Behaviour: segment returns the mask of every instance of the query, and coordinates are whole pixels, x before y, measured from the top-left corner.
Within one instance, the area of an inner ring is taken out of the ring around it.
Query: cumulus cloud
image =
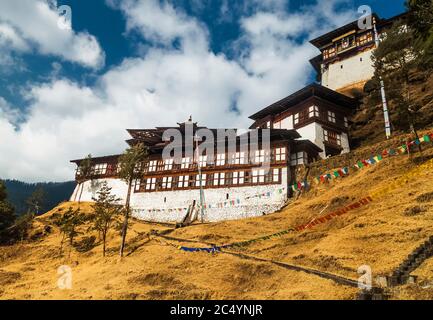
[[[102,66],[105,60],[104,53],[95,37],[85,32],[75,32],[71,29],[64,29],[58,27],[59,16],[57,12],[57,2],[54,0],[3,0],[0,5],[0,48],[5,47],[5,42],[8,42],[10,51],[23,52],[27,52],[31,50],[35,50],[40,54],[57,56],[65,60],[80,64],[87,67],[94,68],[98,68]]]
[[[25,122],[16,129],[11,120],[0,115],[0,176],[30,181],[49,180],[64,180],[73,178],[73,167],[68,161],[91,153],[95,156],[121,152],[125,146],[123,140],[128,138],[125,129],[173,125],[177,122],[186,120],[192,113],[195,122],[211,127],[232,127],[245,128],[250,125],[249,115],[298,89],[307,83],[312,71],[307,59],[318,53],[307,41],[314,34],[346,22],[351,17],[349,12],[337,13],[328,1],[320,0],[316,5],[307,7],[295,14],[271,12],[278,1],[269,1],[274,5],[240,18],[242,33],[234,46],[235,58],[229,59],[223,54],[215,54],[209,47],[209,32],[202,23],[164,1],[148,0],[128,0],[119,2],[110,0],[112,6],[122,11],[127,20],[126,30],[139,32],[143,39],[153,44],[141,57],[127,58],[119,65],[101,75],[96,85],[90,87],[82,86],[67,79],[54,78],[45,83],[31,85],[26,98],[31,102]],[[327,23],[319,25],[317,19]]]

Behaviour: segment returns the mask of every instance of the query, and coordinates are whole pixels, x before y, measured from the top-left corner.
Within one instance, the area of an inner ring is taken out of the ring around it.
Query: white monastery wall
[[[100,188],[103,182],[107,182],[107,185],[112,188],[112,193],[116,195],[124,201],[125,201],[127,192],[127,184],[120,179],[97,179],[87,181],[82,184],[84,185],[77,185],[69,201],[78,201],[80,194],[82,186],[83,190],[81,197],[81,201],[86,202],[92,202],[92,198],[97,196],[97,192]]]
[[[335,63],[330,64],[325,72],[322,73],[322,85],[333,90],[337,90],[362,81],[368,81],[374,76],[374,69],[371,56],[373,51],[370,49],[354,56]]]
[[[347,134],[346,133],[342,133],[341,136],[341,145],[343,149],[342,153],[349,153],[350,151],[349,138]]]
[[[302,139],[307,139],[314,143],[315,144],[323,150],[325,150],[324,143],[323,144],[324,138],[323,129],[321,125],[319,123],[313,122],[301,128],[297,129],[298,133],[302,136]],[[319,153],[320,157],[325,158],[325,152],[321,152],[323,153]]]
[[[291,115],[285,118],[281,121],[281,129],[293,130],[293,116]]]
[[[287,199],[287,168],[282,168],[282,175],[281,184],[247,186],[245,187],[233,187],[209,189],[204,189],[205,202],[213,207],[205,209],[204,220],[207,222],[212,222],[228,220],[234,220],[264,215],[278,211],[285,203]],[[185,190],[165,191],[138,193],[132,193],[131,200],[132,216],[138,219],[142,220],[158,222],[180,222],[185,216],[188,208],[195,199],[198,205],[200,202],[200,190]],[[118,179],[101,179],[84,183],[84,189],[81,200],[92,202],[92,197],[96,197],[96,192],[103,181],[107,181],[108,185],[113,188],[113,193],[120,198],[125,199],[127,191],[127,185],[122,181]],[[238,199],[241,201],[235,205],[229,204],[222,208],[218,208],[216,204],[233,201]],[[266,196],[258,197],[257,195],[270,192],[270,197]],[[70,200],[73,201],[75,193],[78,191],[78,185]],[[282,190],[281,194],[278,190]]]

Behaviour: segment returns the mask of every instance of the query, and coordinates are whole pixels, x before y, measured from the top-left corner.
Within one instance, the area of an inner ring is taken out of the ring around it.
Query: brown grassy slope
[[[364,146],[383,140],[385,135],[383,109],[381,103],[375,107],[368,106],[366,103],[367,99],[364,99],[364,103],[360,107],[360,109],[353,118],[353,124],[351,127],[351,136],[354,142],[355,146],[359,145]],[[423,107],[420,111],[421,116],[416,121],[418,129],[428,127],[430,127],[433,122],[433,93],[431,89],[433,86],[433,74],[424,74],[417,72],[412,75],[410,87],[411,89],[411,94],[415,102]],[[391,118],[391,123],[395,122],[395,107],[391,101],[389,104],[389,110]],[[379,95],[378,91],[372,94]],[[399,134],[402,132],[395,132]]]
[[[70,258],[59,255],[60,236],[56,228],[36,242],[0,248],[0,295],[2,299],[19,298],[42,299],[227,299],[353,299],[357,290],[312,275],[287,270],[268,263],[245,260],[225,254],[187,253],[148,239],[148,235],[169,229],[169,227],[134,222],[128,237],[127,256],[121,261],[116,257],[120,238],[113,232],[110,237],[108,258],[102,259],[100,245],[85,254],[72,251]],[[433,233],[433,198],[426,194],[433,192],[433,171],[426,171],[385,196],[361,208],[311,230],[252,244],[236,251],[320,270],[356,279],[358,267],[365,264],[370,265],[375,275],[389,273],[416,247]],[[253,238],[285,229],[293,225],[309,221],[327,206],[325,213],[365,196],[413,168],[420,159],[417,154],[414,161],[410,161],[407,156],[394,157],[341,179],[335,180],[329,185],[314,186],[311,191],[278,213],[258,218],[194,226],[173,231],[169,236],[197,241],[196,246],[205,246],[204,242],[223,244]],[[425,289],[420,286],[404,286],[392,298],[410,298],[433,299],[433,290],[427,286],[433,279],[433,262],[431,258],[415,272]],[[65,291],[57,289],[57,267],[65,264],[71,266],[73,271],[73,289]],[[40,230],[46,225],[53,225],[49,218],[59,210],[64,211],[71,204],[66,203],[38,219],[35,227]],[[433,157],[433,147],[423,151],[425,158]],[[192,246],[192,243],[170,241],[176,244]],[[82,204],[82,210],[90,210],[90,204]],[[421,210],[413,209],[418,205]]]

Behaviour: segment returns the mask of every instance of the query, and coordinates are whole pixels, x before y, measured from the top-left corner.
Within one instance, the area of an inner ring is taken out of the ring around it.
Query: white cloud
[[[189,17],[184,13],[176,10],[171,4],[157,0],[148,0],[144,1],[138,0],[124,0],[117,5],[123,12],[127,19],[127,30],[138,29],[146,39],[163,44],[167,46],[171,46],[172,42],[180,39],[182,47],[186,50],[197,50],[207,46],[207,32],[205,26],[201,25],[198,21]]]
[[[77,33],[70,29],[62,29],[58,27],[59,16],[57,12],[57,2],[54,0],[3,0],[0,4],[0,48],[4,46],[2,43],[2,37],[7,40],[10,45],[10,49],[19,52],[28,51],[34,48],[39,54],[58,56],[65,60],[80,64],[87,67],[98,68],[104,64],[104,53],[95,37],[85,32],[81,32]]]
[[[0,115],[0,176],[30,181],[49,180],[64,180],[73,178],[73,166],[68,164],[69,160],[91,153],[96,156],[121,152],[125,146],[123,140],[128,138],[125,129],[173,125],[177,122],[185,120],[192,114],[196,122],[211,127],[247,127],[250,123],[248,116],[269,104],[291,93],[307,83],[312,70],[307,59],[317,53],[307,40],[313,34],[335,26],[340,16],[328,8],[328,1],[321,0],[317,6],[307,7],[296,14],[278,13],[270,14],[268,8],[242,19],[243,33],[239,40],[242,45],[235,60],[229,60],[225,55],[215,55],[209,48],[208,31],[200,22],[164,2],[147,0],[143,1],[128,0],[117,4],[127,18],[129,30],[137,30],[146,38],[159,44],[140,57],[125,59],[122,64],[102,75],[95,87],[84,87],[65,79],[52,79],[47,83],[34,85],[30,88],[27,98],[32,101],[26,121],[16,130],[10,120]],[[180,40],[181,47],[171,47],[172,40]],[[304,34],[303,39],[296,39],[300,32]],[[316,19],[327,22],[318,25]],[[334,18],[331,22],[326,19],[330,16]]]

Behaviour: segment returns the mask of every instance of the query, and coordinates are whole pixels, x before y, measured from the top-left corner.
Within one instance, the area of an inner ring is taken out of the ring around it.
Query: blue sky
[[[248,116],[266,105],[291,93],[314,80],[314,72],[307,60],[318,53],[308,40],[358,17],[357,8],[361,5],[368,5],[382,17],[390,17],[404,11],[404,0],[311,0],[307,1],[269,0],[230,1],[226,0],[91,0],[3,0],[0,4],[0,151],[0,177],[35,181],[71,179],[73,167],[68,164],[69,159],[78,158],[90,152],[95,155],[101,155],[120,152],[124,149],[125,128],[171,125],[186,118],[191,114],[203,125],[219,127],[248,127]],[[72,8],[72,27],[69,31],[58,28],[56,8],[65,4]]]

